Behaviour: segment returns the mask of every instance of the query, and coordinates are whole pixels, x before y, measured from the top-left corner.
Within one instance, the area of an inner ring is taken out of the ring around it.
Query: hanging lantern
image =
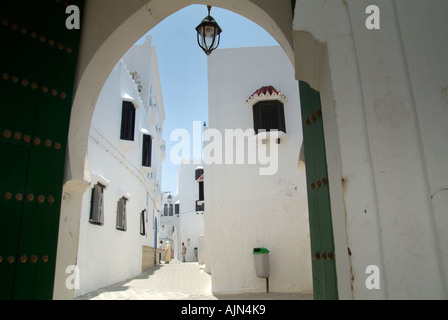
[[[222,31],[218,24],[210,14],[211,6],[207,6],[208,10],[208,16],[204,18],[200,24],[196,27],[198,44],[204,51],[208,55],[214,50],[218,47],[220,39],[220,35]]]

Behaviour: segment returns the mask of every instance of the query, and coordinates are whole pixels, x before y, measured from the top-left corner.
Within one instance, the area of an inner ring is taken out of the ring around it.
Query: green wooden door
[[[2,42],[0,53],[0,208],[0,299],[52,299],[55,265],[66,148],[78,50],[80,30],[67,30],[65,22],[69,15],[65,13],[67,2],[52,0],[38,1],[11,0],[0,2],[0,38]],[[83,1],[69,1],[82,10]]]
[[[300,81],[299,83],[304,143],[305,164],[306,170],[309,214],[311,248],[314,297],[316,299],[338,299],[333,233],[328,179],[321,105],[319,92],[311,88],[307,83]]]

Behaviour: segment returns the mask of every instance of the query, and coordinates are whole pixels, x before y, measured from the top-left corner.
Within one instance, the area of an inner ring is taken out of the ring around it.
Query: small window
[[[205,204],[200,200],[196,200],[196,210],[197,212],[201,212],[204,211]],[[198,203],[201,201],[201,204]]]
[[[175,206],[175,214],[178,215],[180,214],[180,207],[179,203],[176,203]]]
[[[201,181],[199,183],[199,200],[202,201],[204,200],[204,183],[205,182]]]
[[[152,144],[152,139],[150,135],[143,134],[142,156],[142,166],[147,167],[151,167]]]
[[[169,207],[169,216],[173,216],[173,204],[170,204]]]
[[[143,210],[142,212],[141,210],[140,219],[140,234],[144,236],[145,235],[146,235],[145,218],[145,211],[147,210]]]
[[[126,216],[126,207],[127,199],[124,197],[120,198],[117,205],[117,212],[116,229],[123,231],[126,231],[127,229]]]
[[[204,172],[204,169],[200,167],[198,167],[195,171],[195,180],[198,180]]]
[[[277,100],[269,100],[267,101],[260,101],[253,105],[253,113],[254,129],[256,134],[258,134],[260,130],[264,130],[267,132],[272,130],[276,130],[281,131],[286,133],[284,110],[283,103]]]
[[[127,101],[123,101],[122,108],[121,130],[120,135],[120,139],[123,140],[127,140],[134,141],[135,121],[136,110],[134,104],[131,102]]]
[[[92,190],[91,201],[91,208],[90,213],[89,222],[93,224],[102,225],[104,224],[104,204],[103,200],[104,190],[104,186],[98,183],[94,186]]]
[[[164,216],[168,216],[168,205],[166,204],[164,204]]]

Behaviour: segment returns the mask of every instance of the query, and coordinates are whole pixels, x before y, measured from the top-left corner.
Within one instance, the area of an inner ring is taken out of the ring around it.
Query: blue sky
[[[147,33],[152,36],[152,45],[156,47],[157,57],[166,117],[164,125],[164,137],[167,147],[167,157],[163,163],[162,182],[162,191],[170,191],[175,195],[177,187],[177,166],[170,161],[171,147],[177,143],[170,141],[170,133],[177,128],[183,128],[192,133],[193,127],[193,121],[208,122],[208,116],[207,56],[198,45],[195,28],[207,14],[207,7],[203,5],[192,5],[179,11],[168,17]],[[240,15],[224,9],[213,7],[210,14],[218,23],[223,31],[221,37],[219,48],[229,48],[267,46],[274,46],[279,45],[267,32],[256,24]],[[196,158],[201,155],[192,154],[191,158]]]

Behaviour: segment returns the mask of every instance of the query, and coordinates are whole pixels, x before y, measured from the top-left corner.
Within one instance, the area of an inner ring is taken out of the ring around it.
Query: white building
[[[205,196],[206,218],[205,222],[206,268],[212,274],[212,289],[214,293],[262,292],[266,290],[264,280],[257,277],[255,271],[253,249],[261,247],[269,249],[270,269],[270,291],[291,292],[311,289],[312,285],[306,181],[305,172],[298,167],[299,153],[303,138],[302,133],[298,85],[294,77],[294,71],[288,58],[280,47],[262,47],[258,48],[217,49],[208,59],[209,97],[209,128],[204,131],[204,140],[208,132],[216,138],[209,143],[205,142],[204,155],[206,183]],[[278,114],[284,132],[278,132],[279,140],[261,136],[248,133],[245,138],[232,138],[240,130],[254,129],[255,102],[260,101],[277,101],[281,102],[284,115]],[[271,150],[269,163],[258,156],[255,164],[250,162],[251,150],[263,151],[263,147]],[[268,175],[260,175],[260,168],[268,169]],[[278,148],[278,158],[272,151]],[[222,147],[217,143],[222,137]],[[222,156],[216,155],[221,149]]]
[[[165,116],[157,66],[156,52],[148,36],[143,44],[133,46],[112,70],[102,90],[96,105],[89,133],[88,156],[89,170],[91,178],[91,191],[86,192],[83,196],[77,264],[79,271],[79,287],[75,292],[75,297],[96,289],[137,275],[147,268],[154,264],[155,249],[158,245],[159,212],[162,208],[161,180],[162,162],[165,158],[165,146],[162,136],[162,129]]]
[[[196,160],[191,163],[182,162],[179,166],[178,173],[178,199],[180,223],[180,244],[184,243],[187,249],[185,259],[186,262],[191,262],[198,261],[200,248],[199,239],[204,233],[204,216],[206,211],[204,203],[204,185],[205,181],[204,174],[204,170],[202,165],[195,164]]]
[[[163,250],[166,246],[168,241],[170,242],[171,254],[171,258],[177,262],[180,258],[180,245],[179,240],[180,226],[179,209],[177,196],[173,197],[170,193],[164,191],[163,198],[163,208],[160,214],[160,232],[159,237],[162,242],[161,247]],[[163,261],[163,255],[162,258]]]

